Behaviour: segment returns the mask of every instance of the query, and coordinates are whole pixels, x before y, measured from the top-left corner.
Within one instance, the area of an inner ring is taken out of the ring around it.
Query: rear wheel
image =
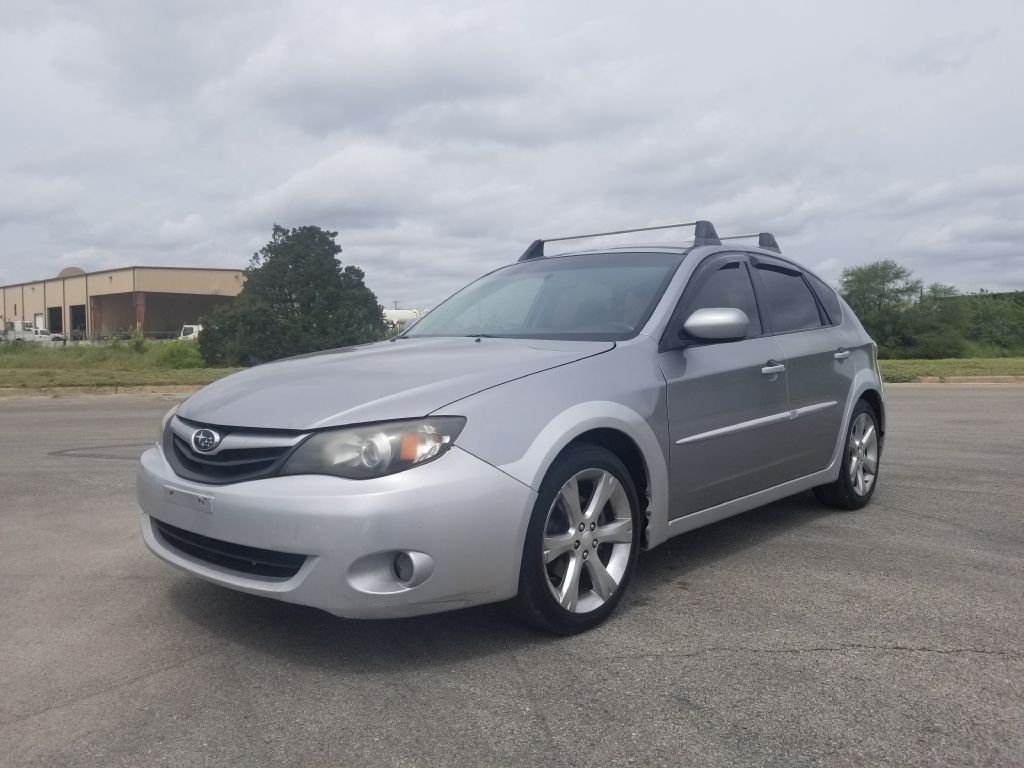
[[[822,503],[832,507],[850,510],[863,508],[870,500],[877,484],[880,461],[880,443],[876,413],[866,401],[860,400],[855,406],[848,426],[839,477],[833,483],[815,488],[815,494]]]
[[[604,620],[614,609],[626,588],[631,577],[639,546],[639,523],[637,494],[628,471],[614,454],[598,446],[582,445],[571,448],[556,460],[542,484],[528,528],[522,560],[516,609],[527,622],[553,633],[570,634],[587,630]]]

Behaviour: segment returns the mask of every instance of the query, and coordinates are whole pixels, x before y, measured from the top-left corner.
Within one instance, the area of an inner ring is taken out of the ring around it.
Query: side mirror
[[[690,337],[705,341],[727,341],[738,340],[746,337],[749,326],[749,319],[743,311],[736,308],[705,308],[694,311],[684,322],[683,331]]]

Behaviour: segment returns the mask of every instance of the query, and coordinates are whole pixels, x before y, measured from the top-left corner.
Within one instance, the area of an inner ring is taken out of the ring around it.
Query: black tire
[[[514,611],[527,623],[554,634],[567,635],[585,631],[599,624],[612,613],[627,588],[636,562],[642,530],[638,496],[632,479],[622,462],[612,452],[597,446],[582,444],[568,449],[553,463],[541,485],[528,527],[521,564],[518,594],[513,603]],[[576,488],[581,514],[571,522],[571,511],[562,494],[563,486]],[[599,486],[613,493],[590,518],[586,518],[587,509]],[[545,537],[549,542],[562,541],[566,547],[565,551],[545,562]],[[600,594],[602,584],[606,592],[615,579],[607,582],[602,576],[621,573],[615,586],[605,598]],[[562,587],[572,608],[563,607],[553,592]],[[570,573],[574,572],[577,598],[573,599]],[[603,543],[599,538],[603,529],[609,537]],[[629,523],[629,542],[625,542],[627,518]],[[609,475],[618,483],[618,488],[605,478]],[[578,533],[578,524],[583,524],[586,530]],[[567,486],[575,478],[575,486]]]
[[[873,408],[865,400],[861,400],[855,405],[845,432],[845,443],[838,479],[832,483],[814,488],[814,492],[820,502],[830,507],[847,510],[861,509],[869,503],[878,485],[881,455],[881,438],[878,427],[878,417]],[[864,481],[872,456],[861,451],[858,456],[864,473],[859,483],[855,480],[857,473],[851,469],[858,443],[855,439],[855,430],[866,421],[872,427],[874,440],[873,457],[874,471],[871,475],[870,482],[864,485]]]

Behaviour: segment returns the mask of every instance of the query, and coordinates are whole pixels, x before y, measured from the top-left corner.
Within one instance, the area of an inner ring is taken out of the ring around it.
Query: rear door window
[[[814,329],[823,326],[816,299],[805,281],[801,272],[772,264],[761,263],[756,266],[763,288],[764,298],[773,333],[782,333]]]

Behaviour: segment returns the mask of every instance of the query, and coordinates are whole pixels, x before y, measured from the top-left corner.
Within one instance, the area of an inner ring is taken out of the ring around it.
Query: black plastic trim
[[[245,574],[284,580],[294,577],[307,559],[306,555],[287,553],[235,544],[185,530],[153,518],[156,529],[164,543],[169,547],[199,560]]]
[[[207,485],[224,485],[260,479],[275,475],[302,441],[288,447],[225,450],[217,454],[201,455],[194,452],[188,444],[174,433],[169,420],[164,432],[162,444],[164,455],[175,474],[185,479]],[[202,424],[177,417],[181,421],[193,428],[214,427],[225,436],[233,431],[258,432],[296,436],[302,433],[279,430],[234,429],[217,425]]]

